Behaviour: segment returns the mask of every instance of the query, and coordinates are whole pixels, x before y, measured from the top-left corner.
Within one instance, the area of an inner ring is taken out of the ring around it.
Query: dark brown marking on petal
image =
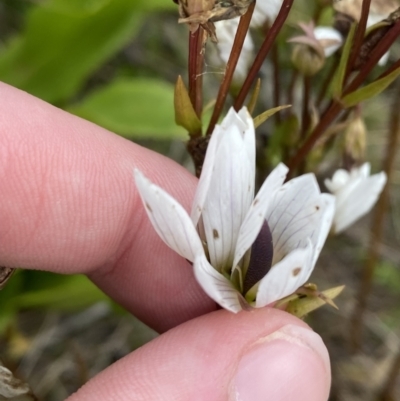
[[[265,220],[261,230],[251,248],[250,262],[247,271],[243,284],[243,293],[244,295],[267,274],[271,268],[273,256],[273,248],[272,235],[270,229],[266,220]]]
[[[292,274],[294,277],[298,276],[302,269],[300,268],[302,267],[298,267],[294,269],[293,268]]]
[[[218,239],[219,238],[219,234],[217,230],[215,229],[213,229],[213,237],[214,239]]]
[[[317,211],[321,208],[317,205],[316,208]]]
[[[147,203],[145,203],[145,205],[149,212],[152,213],[153,212],[149,204]]]

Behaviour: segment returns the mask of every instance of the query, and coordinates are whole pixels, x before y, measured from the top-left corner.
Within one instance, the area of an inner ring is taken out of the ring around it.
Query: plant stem
[[[351,53],[348,62],[346,70],[346,74],[345,83],[353,69],[355,63],[359,54],[362,44],[364,40],[367,22],[370,8],[371,0],[363,0],[362,3],[361,16],[354,37]]]
[[[233,77],[242,49],[250,24],[256,2],[254,1],[249,7],[246,13],[241,17],[229,59],[226,68],[224,77],[220,86],[212,116],[207,131],[207,135],[211,135],[212,132],[220,116],[228,94]]]
[[[203,79],[204,57],[204,49],[207,32],[200,26],[195,32],[189,32],[189,58],[188,62],[189,88],[189,96],[194,109],[198,117],[201,118],[203,103],[202,89]],[[199,133],[190,133],[195,136],[201,136],[201,132]]]
[[[263,63],[275,41],[275,40],[283,25],[286,20],[292,6],[294,0],[284,0],[278,15],[272,26],[269,31],[257,55],[246,79],[235,101],[234,107],[237,112],[240,108],[241,109],[250,90],[253,84],[257,77],[259,71]]]
[[[389,136],[386,151],[386,155],[383,162],[383,169],[387,176],[387,183],[379,199],[374,212],[372,220],[370,236],[370,244],[363,271],[360,286],[356,300],[356,304],[351,322],[350,337],[351,347],[354,352],[358,351],[361,347],[363,321],[363,317],[367,304],[368,297],[371,291],[374,273],[379,258],[384,226],[384,221],[387,211],[389,200],[390,183],[393,175],[395,161],[397,150],[400,140],[400,83],[398,83],[395,92],[391,112],[389,127]]]

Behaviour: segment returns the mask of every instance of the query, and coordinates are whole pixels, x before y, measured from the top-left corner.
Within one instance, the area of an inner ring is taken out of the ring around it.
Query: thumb
[[[242,312],[236,315],[220,310],[187,322],[171,330],[114,364],[90,381],[74,395],[67,401],[111,400],[210,401],[259,401],[263,400],[286,401],[326,401],[329,395],[330,379],[330,370],[328,353],[320,337],[309,328],[305,323],[286,313],[275,309],[264,308],[253,312]]]

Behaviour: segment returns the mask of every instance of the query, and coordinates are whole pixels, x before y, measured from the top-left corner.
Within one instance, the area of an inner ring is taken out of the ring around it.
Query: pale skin
[[[106,369],[68,399],[69,401],[156,400],[224,401],[229,400],[323,401],[327,400],[330,383],[329,361],[322,341],[305,323],[284,312],[267,308],[235,315],[223,310],[216,311],[216,306],[197,285],[190,265],[163,244],[149,223],[134,185],[132,170],[137,167],[189,208],[197,180],[181,167],[166,158],[132,143],[94,125],[62,111],[10,86],[0,84],[0,265],[45,270],[67,274],[83,273],[88,275],[102,290],[149,325],[164,334]],[[292,334],[287,337],[287,326]],[[252,372],[250,380],[245,374]]]

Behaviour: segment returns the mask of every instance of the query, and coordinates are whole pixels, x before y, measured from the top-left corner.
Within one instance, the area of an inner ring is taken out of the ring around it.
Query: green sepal
[[[176,124],[183,127],[190,133],[195,133],[201,131],[202,126],[201,122],[196,113],[190,100],[189,94],[181,76],[179,76],[176,83],[175,88],[174,98],[175,120]]]
[[[278,302],[275,306],[280,309],[284,309],[287,312],[299,318],[302,318],[311,312],[315,310],[328,303],[335,307],[334,303],[331,301],[334,299],[342,292],[345,286],[339,286],[321,292],[317,295],[307,295],[293,294],[286,298]]]

